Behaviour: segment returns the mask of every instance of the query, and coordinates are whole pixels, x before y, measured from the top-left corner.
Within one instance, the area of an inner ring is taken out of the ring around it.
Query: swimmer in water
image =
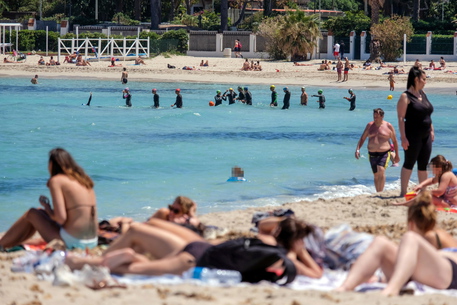
[[[171,106],[171,107],[182,108],[183,104],[182,95],[180,94],[180,90],[179,88],[175,90],[175,92],[177,96],[176,95],[176,100],[174,104],[172,105]]]
[[[317,95],[312,95],[313,97],[317,97],[320,99],[317,101],[319,104],[319,109],[325,109],[325,104],[326,100],[324,95],[323,94],[323,90],[321,89],[319,89]]]
[[[271,85],[270,87],[271,95],[271,100],[270,107],[276,107],[277,105],[277,92],[275,90],[275,85]]]
[[[38,75],[36,75],[31,79],[31,83],[34,84],[38,84]]]
[[[152,90],[154,105],[153,107],[157,109],[158,108],[160,107],[159,100],[159,95],[157,93],[157,89],[153,88],[155,89],[152,89]]]
[[[350,97],[345,97],[343,98],[350,102],[350,106],[349,111],[353,111],[356,107],[356,96],[351,88],[350,90],[349,88],[348,92],[350,95]]]
[[[91,101],[92,97],[92,92],[90,92],[90,96],[87,103],[85,104],[81,104],[83,105],[90,106]]]
[[[131,98],[131,94],[129,90],[129,88],[125,88],[123,91],[123,97],[126,101],[126,106],[128,107],[132,107]]]

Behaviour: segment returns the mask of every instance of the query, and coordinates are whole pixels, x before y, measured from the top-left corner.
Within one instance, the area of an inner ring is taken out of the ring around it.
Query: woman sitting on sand
[[[185,228],[157,219],[152,219],[150,225],[136,223],[123,235],[116,240],[105,252],[102,257],[85,257],[67,256],[66,263],[73,269],[81,269],[84,264],[107,266],[113,273],[123,274],[127,273],[151,275],[174,274],[180,275],[190,268],[199,265],[199,260],[204,256],[205,252],[214,246],[195,233]],[[278,223],[275,236],[259,234],[257,238],[265,244],[287,250],[290,253],[263,270],[265,272],[276,273],[280,275],[285,273],[285,260],[292,261],[295,268],[294,273],[313,277],[320,277],[323,272],[317,272],[289,254],[303,248],[303,238],[308,234],[310,229],[304,222],[291,218],[287,218]],[[156,258],[151,261],[146,255]]]
[[[37,231],[47,243],[57,238],[63,240],[68,249],[77,248],[85,249],[97,246],[97,227],[96,198],[93,188],[94,184],[92,180],[74,160],[68,152],[61,148],[55,148],[49,152],[48,170],[51,176],[47,183],[52,197],[52,207],[49,199],[43,195],[38,198],[43,209],[32,208],[19,218],[0,240],[0,248],[7,248],[16,246],[31,238]]]
[[[246,58],[244,63],[243,64],[242,68],[240,69],[243,71],[249,71],[250,69],[250,64],[248,59]]]
[[[388,283],[381,293],[385,295],[398,295],[402,287],[411,279],[436,289],[457,289],[457,253],[445,250],[457,248],[457,241],[448,233],[440,229],[435,229],[436,216],[431,194],[425,190],[416,197],[414,204],[408,210],[408,232],[403,235],[399,246],[382,236],[378,236],[364,253],[357,259],[344,282],[337,290],[342,291],[353,290],[360,284],[369,280],[378,268],[382,269]]]

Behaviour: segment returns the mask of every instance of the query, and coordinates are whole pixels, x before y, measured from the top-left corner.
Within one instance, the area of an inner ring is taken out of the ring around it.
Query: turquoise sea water
[[[327,99],[327,109],[319,110],[315,98],[311,98],[308,107],[299,106],[299,87],[290,87],[292,93],[291,108],[286,111],[269,108],[270,94],[268,85],[250,85],[254,103],[252,107],[240,104],[208,107],[208,101],[213,99],[216,90],[235,88],[238,84],[172,83],[131,82],[127,85],[131,88],[133,108],[125,108],[121,92],[124,87],[118,81],[47,79],[40,79],[40,84],[33,86],[28,78],[1,78],[0,83],[0,156],[0,231],[5,231],[28,207],[37,206],[39,194],[50,195],[45,183],[49,177],[47,170],[48,150],[58,146],[66,148],[95,181],[100,218],[124,215],[143,221],[158,208],[170,203],[176,195],[189,196],[199,204],[199,213],[237,209],[256,206],[277,205],[288,202],[355,195],[374,192],[371,169],[366,158],[366,143],[362,149],[363,159],[355,160],[354,151],[358,140],[367,123],[372,119],[372,108],[382,107],[385,111],[385,119],[397,127],[396,104],[400,91],[394,92],[392,101],[385,98],[390,92],[386,90],[357,90],[357,108],[352,113],[348,111],[349,103],[341,97],[348,96],[346,89],[323,89]],[[433,154],[442,154],[457,164],[457,140],[456,97],[451,95],[428,94],[435,107],[433,117],[436,133]],[[236,183],[226,182],[234,165],[243,167],[248,182]],[[387,188],[398,188],[400,168],[389,168],[387,172]],[[184,109],[171,109],[177,87],[182,89]],[[151,88],[157,88],[160,95],[161,109],[152,109]],[[92,107],[81,106],[88,100],[90,90],[93,94]],[[308,87],[308,94],[315,94],[318,88]],[[281,104],[283,95],[282,90],[278,88]]]

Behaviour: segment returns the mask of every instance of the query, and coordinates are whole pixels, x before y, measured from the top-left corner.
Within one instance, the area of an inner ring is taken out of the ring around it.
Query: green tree
[[[290,55],[292,61],[295,57],[304,56],[306,59],[307,53],[313,53],[316,46],[316,41],[321,35],[319,28],[319,21],[317,15],[306,16],[304,12],[296,10],[295,12],[289,11],[283,16],[281,15],[263,20],[259,27],[258,34],[265,38],[267,41],[267,51],[273,59],[283,59]]]
[[[352,11],[357,11],[361,9],[362,9],[362,7],[363,1],[351,0],[321,0],[320,3],[320,8],[323,10],[331,10]],[[317,13],[319,9],[319,1],[310,1],[307,6],[311,9],[315,9]]]
[[[385,61],[395,61],[402,53],[402,49],[403,35],[406,34],[409,41],[414,33],[414,30],[410,21],[410,17],[405,17],[394,15],[393,17],[386,19],[381,23],[372,25],[371,30],[371,34],[376,40],[380,42],[380,46],[381,54]]]
[[[369,17],[362,11],[350,11],[345,13],[345,15],[340,17],[331,17],[324,23],[324,27],[332,31],[335,37],[340,37],[349,36],[350,32],[354,30],[358,34],[369,29],[371,21]]]

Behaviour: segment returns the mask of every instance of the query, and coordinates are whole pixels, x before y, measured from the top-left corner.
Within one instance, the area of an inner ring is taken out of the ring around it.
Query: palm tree
[[[297,56],[303,56],[306,58],[308,53],[312,54],[317,44],[316,42],[321,36],[319,24],[319,19],[317,15],[306,16],[303,11],[297,10],[296,12],[289,11],[285,17],[284,22],[280,31],[282,35],[279,42],[282,46],[284,53],[290,55],[292,60]]]
[[[151,18],[151,29],[156,30],[158,30],[161,19],[161,8],[160,10],[161,5],[161,1],[159,0],[150,0]]]
[[[379,14],[380,10],[384,5],[385,0],[370,0],[371,12],[371,26],[372,26],[379,23]],[[379,57],[379,45],[377,41],[373,35],[371,36],[370,49],[370,60],[373,61],[377,61]]]

